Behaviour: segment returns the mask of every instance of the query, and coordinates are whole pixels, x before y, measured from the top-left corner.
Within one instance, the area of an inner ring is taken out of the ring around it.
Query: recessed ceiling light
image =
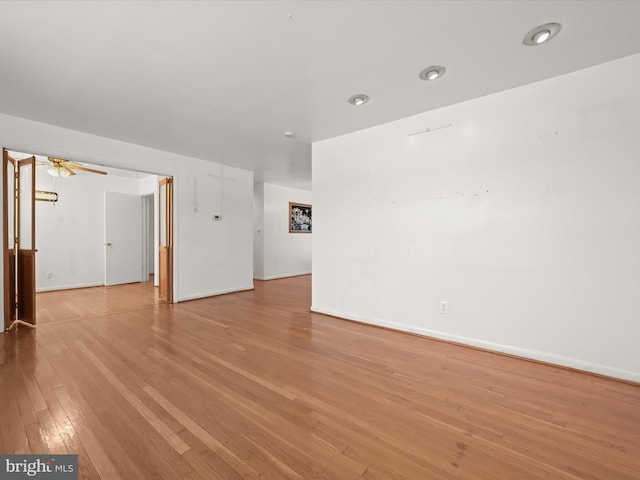
[[[548,30],[544,30],[534,35],[533,39],[536,44],[538,44],[543,43],[549,39],[551,32]]]
[[[358,94],[351,96],[348,100],[348,102],[356,106],[359,106],[364,104],[368,102],[369,101],[369,97],[365,94]]]
[[[424,80],[430,81],[435,80],[441,77],[445,74],[446,70],[445,66],[437,65],[433,65],[435,66],[430,66],[424,69],[420,72],[419,77]]]
[[[558,34],[561,29],[561,25],[558,23],[550,23],[541,25],[529,31],[525,36],[523,40],[523,43],[528,46],[534,46],[539,45],[548,41]]]
[[[288,138],[292,138],[294,135],[294,133],[293,132],[289,130],[285,130],[283,133],[284,136]]]

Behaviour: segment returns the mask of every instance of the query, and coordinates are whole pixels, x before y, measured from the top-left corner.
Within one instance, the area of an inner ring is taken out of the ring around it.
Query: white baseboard
[[[365,324],[381,326],[395,330],[414,333],[428,337],[454,342],[512,355],[584,371],[620,379],[640,383],[640,372],[635,372],[590,362],[557,354],[501,344],[479,339],[461,336],[439,331],[378,319],[366,318],[341,312],[311,306],[311,311],[336,317],[354,321]]]
[[[228,289],[221,290],[208,292],[203,292],[195,294],[191,294],[180,296],[176,303],[193,300],[216,296],[231,293],[253,290],[255,286],[251,285],[250,286],[236,287]]]
[[[254,277],[254,279],[264,281],[271,280],[300,276],[310,275],[313,273],[311,272],[304,272],[302,273],[293,273],[278,275],[270,276],[258,277]]]
[[[68,290],[73,289],[86,288],[100,286],[104,286],[103,282],[98,283],[93,283],[79,284],[67,285],[53,286],[36,288],[36,293],[51,291]]]

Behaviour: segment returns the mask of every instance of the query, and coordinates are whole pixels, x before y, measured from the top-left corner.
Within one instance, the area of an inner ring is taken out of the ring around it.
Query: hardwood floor
[[[25,328],[0,336],[0,453],[79,453],[81,479],[320,479],[333,480],[462,479],[469,480],[534,479],[637,480],[640,476],[640,386],[628,384],[310,313],[310,276],[256,283],[256,290],[174,305],[154,304],[123,309],[115,299],[105,299],[105,311],[83,303],[50,302],[50,318],[73,310],[73,319],[41,323],[35,331]]]
[[[37,324],[58,323],[130,311],[135,309],[147,307],[160,302],[158,292],[158,288],[153,286],[153,280],[145,282],[110,286],[103,286],[66,290],[42,292],[36,294]]]

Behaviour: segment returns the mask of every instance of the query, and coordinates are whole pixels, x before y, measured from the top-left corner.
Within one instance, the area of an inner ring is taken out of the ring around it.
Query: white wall
[[[215,286],[214,294],[253,288],[253,264],[252,260],[253,248],[253,173],[238,169],[214,164],[215,168],[203,169],[201,174],[194,173],[179,183],[184,189],[180,196],[183,201],[183,211],[178,236],[182,245],[191,243],[195,248],[181,248],[181,268],[188,268],[189,274],[180,276],[184,292],[194,292],[183,295],[182,299],[203,297],[212,295],[211,285]],[[221,215],[221,221],[213,221],[213,215]]]
[[[0,145],[12,150],[55,156],[88,163],[149,172],[174,177],[175,187],[174,299],[178,301],[252,288],[253,172],[222,166],[218,163],[193,158],[6,115],[0,113]],[[223,220],[215,223],[210,216],[213,211],[222,212]],[[194,211],[194,199],[198,201],[199,211]],[[203,187],[194,193],[194,185],[199,184]]]
[[[46,168],[36,168],[36,186],[37,190],[54,191],[58,193],[58,203],[36,202],[36,247],[38,251],[36,265],[36,290],[41,291],[103,285],[105,276],[104,267],[104,211],[105,191],[139,195],[140,180],[109,175],[105,176],[87,173],[80,173],[74,177],[64,178],[54,178],[49,175]]]
[[[254,239],[253,276],[257,279],[264,279],[264,183],[256,183],[254,186]]]
[[[312,204],[312,192],[266,183],[255,187],[254,196],[258,197],[255,202],[258,209],[262,202],[263,211],[256,217],[256,222],[262,222],[262,235],[256,233],[260,228],[257,223],[254,227],[254,236],[256,244],[254,250],[262,248],[262,269],[254,267],[254,277],[258,279],[267,280],[311,273],[312,238],[314,234],[289,234],[289,215],[288,210],[289,202]]]
[[[313,250],[313,310],[353,319],[452,340],[640,382],[640,107],[640,54],[589,69],[313,144],[314,239]],[[451,127],[412,137],[409,133],[450,123]],[[438,313],[440,300],[449,301],[449,315]]]

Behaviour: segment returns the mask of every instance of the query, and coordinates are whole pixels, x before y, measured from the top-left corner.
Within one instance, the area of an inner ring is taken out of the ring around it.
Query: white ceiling
[[[0,112],[252,170],[258,180],[310,190],[312,142],[580,69],[640,52],[640,1],[456,1],[114,1],[108,2],[0,1],[0,68]],[[526,48],[521,40],[529,29],[547,22],[561,22],[563,30],[551,43]],[[417,78],[421,69],[432,64],[446,65],[447,75],[433,83]],[[358,108],[347,104],[347,98],[356,93],[367,93],[372,101]],[[284,138],[284,130],[294,131],[294,138]]]

